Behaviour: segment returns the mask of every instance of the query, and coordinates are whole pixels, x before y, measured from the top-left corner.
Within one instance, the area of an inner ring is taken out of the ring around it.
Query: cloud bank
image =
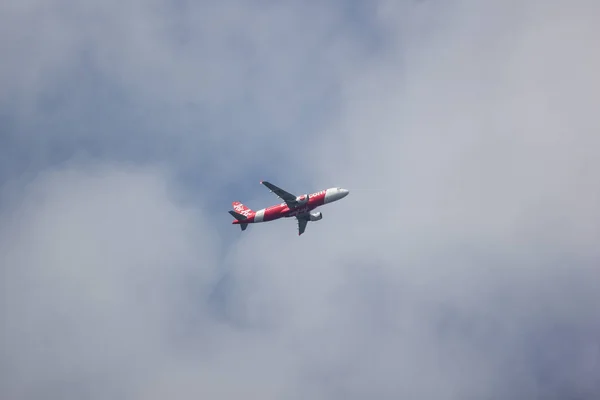
[[[0,397],[15,399],[185,398],[446,399],[592,399],[600,395],[599,229],[599,80],[600,54],[594,50],[599,6],[594,2],[437,2],[379,1],[370,3],[250,2],[32,2],[0,4],[0,51],[6,61],[0,73],[0,180],[0,252],[2,280],[0,351]],[[324,220],[310,225],[300,239],[291,220],[250,227],[245,233],[229,225],[228,204],[237,199],[256,209],[277,200],[257,183],[267,178],[298,194],[338,184],[351,190],[347,199],[323,209]]]

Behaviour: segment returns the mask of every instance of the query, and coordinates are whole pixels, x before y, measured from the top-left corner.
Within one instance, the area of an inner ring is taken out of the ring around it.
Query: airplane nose
[[[349,191],[345,189],[340,189],[341,195],[342,198],[348,195],[349,193]]]

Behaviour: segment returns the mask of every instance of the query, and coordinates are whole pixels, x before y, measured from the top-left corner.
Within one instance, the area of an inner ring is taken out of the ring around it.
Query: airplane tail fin
[[[233,210],[238,213],[240,213],[243,215],[249,216],[250,214],[254,213],[254,211],[250,209],[250,208],[238,201],[234,201],[233,203],[232,201]]]

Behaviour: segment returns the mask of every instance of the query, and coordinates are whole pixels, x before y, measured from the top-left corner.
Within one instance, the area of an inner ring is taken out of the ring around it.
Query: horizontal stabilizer
[[[241,223],[240,226],[242,231],[245,231],[248,225],[248,223]]]
[[[249,217],[247,217],[241,214],[234,211],[229,211],[229,212],[233,217],[239,221],[245,220]]]

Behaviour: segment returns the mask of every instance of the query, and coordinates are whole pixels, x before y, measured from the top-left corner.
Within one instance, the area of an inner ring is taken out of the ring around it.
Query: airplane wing
[[[306,228],[308,221],[307,219],[301,218],[297,218],[298,226],[298,235],[302,235],[304,232]]]
[[[289,207],[292,207],[297,203],[296,198],[298,197],[266,181],[261,181],[261,183],[271,190],[270,191],[274,193],[286,203]]]

